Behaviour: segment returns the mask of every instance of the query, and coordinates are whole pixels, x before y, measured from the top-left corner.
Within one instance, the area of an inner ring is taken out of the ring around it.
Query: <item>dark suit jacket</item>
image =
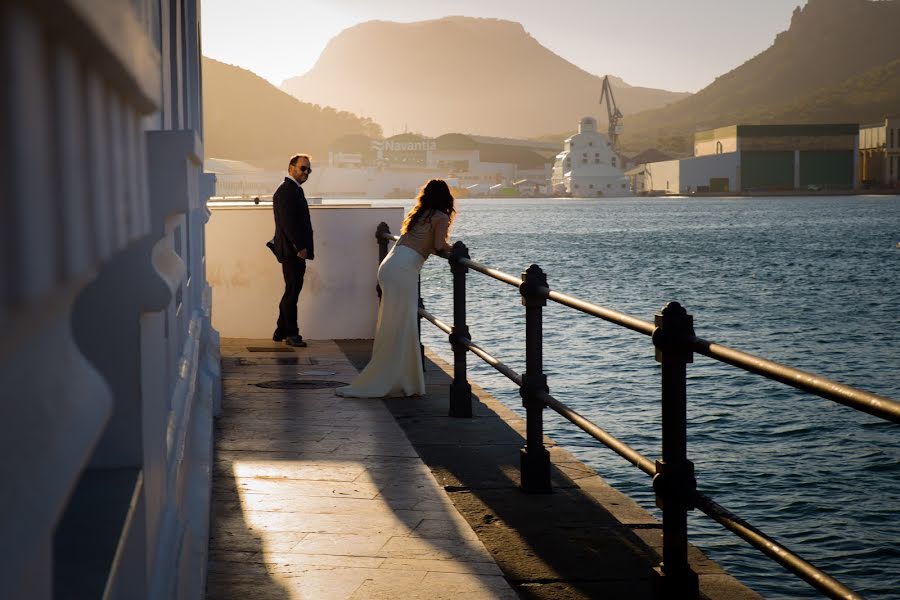
[[[303,189],[287,176],[273,195],[273,209],[275,222],[274,251],[280,263],[287,258],[296,257],[298,252],[303,248],[307,248],[307,260],[314,259],[313,234],[308,206]]]

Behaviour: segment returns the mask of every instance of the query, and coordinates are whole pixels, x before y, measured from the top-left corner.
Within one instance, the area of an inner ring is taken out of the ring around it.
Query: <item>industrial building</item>
[[[406,133],[379,140],[353,136],[336,142],[330,152],[328,166],[318,164],[307,185],[313,194],[328,196],[354,196],[377,197],[390,196],[411,197],[428,178],[447,178],[454,181],[454,187],[463,194],[488,195],[501,188],[514,190],[514,182],[524,180],[537,182],[536,187],[549,189],[552,164],[560,149],[559,144],[535,141],[451,133],[432,138],[413,133]]]
[[[557,155],[551,180],[554,193],[579,197],[620,196],[629,194],[628,182],[609,136],[598,131],[596,118],[585,117],[580,120],[578,132],[565,140],[565,149]]]
[[[900,116],[890,116],[885,118],[884,123],[862,126],[859,132],[859,180],[861,185],[866,188],[873,188],[884,187],[895,188],[900,187]]]
[[[667,194],[844,190],[854,190],[858,185],[859,126],[855,124],[785,124],[781,125],[736,125],[703,131],[695,133],[694,157],[646,164],[628,171],[633,192]]]
[[[435,139],[436,148],[431,152],[430,166],[446,171],[458,179],[462,188],[478,184],[512,184],[515,180],[526,179],[547,182],[550,178],[551,169],[554,159],[560,148],[558,143],[554,143],[464,134],[453,133],[440,136]]]
[[[265,196],[270,196],[284,179],[284,171],[267,170],[241,161],[210,158],[205,161],[206,172],[215,175],[215,197],[246,198]]]

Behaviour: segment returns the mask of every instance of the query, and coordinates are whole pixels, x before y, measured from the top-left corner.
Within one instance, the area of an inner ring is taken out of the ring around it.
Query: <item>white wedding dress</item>
[[[370,362],[349,386],[338,388],[334,391],[339,396],[357,398],[370,398],[421,395],[425,393],[425,385],[418,333],[418,283],[419,273],[426,258],[411,247],[396,244],[380,265],[378,271],[378,280],[382,293]]]

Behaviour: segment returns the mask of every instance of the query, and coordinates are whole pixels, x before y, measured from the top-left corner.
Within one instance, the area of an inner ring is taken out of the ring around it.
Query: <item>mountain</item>
[[[517,23],[505,20],[448,16],[442,19],[410,23],[371,21],[346,29],[331,40],[312,69],[307,74],[286,80],[280,88],[300,99],[368,115],[383,126],[387,135],[414,130],[430,135],[458,132],[511,137],[527,137],[575,128],[582,116],[593,115],[605,122],[606,108],[598,105],[603,79],[581,69],[545,48]],[[631,86],[617,78],[611,78],[618,107],[626,114],[666,105],[689,94]]]
[[[900,0],[809,0],[805,7],[795,10],[788,30],[779,34],[769,48],[693,95],[663,108],[632,115],[624,121],[623,150],[635,151],[654,146],[684,154],[691,154],[694,130],[743,123],[807,123],[820,122],[867,123],[882,120],[887,113],[900,111]]]
[[[301,102],[249,71],[204,57],[202,62],[203,108],[205,139],[205,153],[207,157],[247,161],[260,166],[284,168],[289,157],[296,152],[310,153],[313,157],[325,157],[334,140],[346,135],[359,134],[380,136],[381,128],[369,119],[361,118],[348,112]]]

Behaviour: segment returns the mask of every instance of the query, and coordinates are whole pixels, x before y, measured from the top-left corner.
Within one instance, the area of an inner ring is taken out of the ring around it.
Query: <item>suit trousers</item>
[[[297,306],[300,293],[302,289],[306,266],[306,260],[292,257],[281,262],[285,287],[284,293],[279,304],[279,314],[275,334],[285,337],[299,334],[297,315]]]

